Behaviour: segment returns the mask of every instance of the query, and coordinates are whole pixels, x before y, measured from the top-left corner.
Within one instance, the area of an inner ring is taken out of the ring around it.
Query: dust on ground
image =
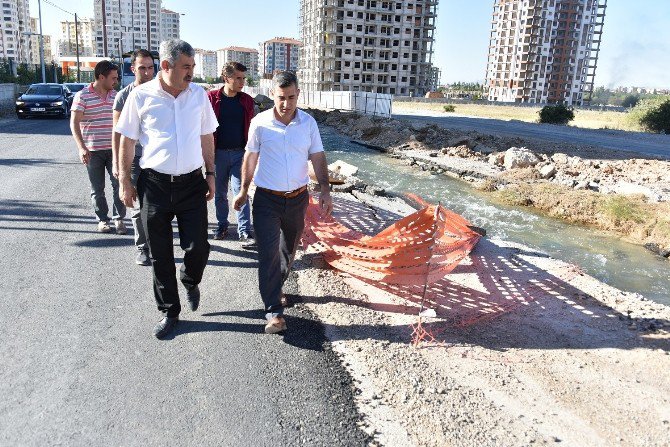
[[[415,289],[372,284],[332,270],[312,251],[299,252],[294,272],[298,289],[290,298],[319,317],[334,348],[356,382],[359,409],[365,416],[364,428],[380,445],[463,446],[498,446],[559,445],[576,446],[669,446],[670,440],[670,308],[612,288],[581,272],[577,267],[549,257],[524,246],[485,238],[447,278],[431,287],[426,303],[438,316],[427,320],[427,328],[435,337],[435,341],[412,347],[412,325],[416,323],[420,299]],[[413,209],[398,199],[357,193],[334,193],[336,218],[346,220],[356,208],[357,222],[365,222],[363,229],[371,234]]]
[[[396,158],[404,159],[412,166],[433,173],[457,177],[493,194],[493,198],[514,205],[531,206],[552,216],[601,229],[621,236],[632,242],[640,244],[664,257],[670,256],[670,161],[654,157],[590,146],[555,143],[446,129],[433,124],[417,126],[408,121],[378,118],[336,111],[310,110],[319,122],[333,127],[357,141],[386,152]]]

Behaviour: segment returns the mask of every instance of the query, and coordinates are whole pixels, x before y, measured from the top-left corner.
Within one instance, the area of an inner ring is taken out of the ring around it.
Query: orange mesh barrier
[[[369,236],[346,227],[330,216],[322,217],[319,212],[317,198],[312,198],[306,214],[305,242],[316,248],[330,265],[337,269],[365,279],[391,284],[425,286],[441,279],[455,268],[461,260],[467,256],[482,236],[468,228],[471,224],[459,215],[439,206],[428,206],[400,220],[373,236]]]

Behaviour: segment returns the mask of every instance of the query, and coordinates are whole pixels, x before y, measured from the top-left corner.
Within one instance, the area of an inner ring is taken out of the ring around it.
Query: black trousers
[[[144,169],[139,176],[137,188],[141,209],[141,216],[152,261],[154,295],[159,310],[169,317],[177,316],[181,309],[178,293],[173,245],[172,219],[177,217],[180,245],[184,251],[183,262],[180,271],[180,280],[188,291],[200,283],[209,256],[210,246],[207,239],[207,230],[208,222],[206,196],[208,185],[200,172],[181,182],[172,182],[168,179],[158,177]]]
[[[293,198],[286,198],[272,194],[257,188],[252,203],[253,222],[257,245],[259,262],[258,272],[260,293],[265,307],[266,317],[281,315],[283,311],[280,301],[282,287],[290,272],[297,246],[300,241],[304,227],[305,214],[309,200],[309,194],[306,190]]]

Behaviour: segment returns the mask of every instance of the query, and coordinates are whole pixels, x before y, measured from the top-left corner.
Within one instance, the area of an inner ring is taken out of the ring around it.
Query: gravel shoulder
[[[662,446],[670,444],[670,308],[615,289],[581,272],[579,268],[521,246],[483,238],[470,256],[449,277],[433,288],[428,300],[438,317],[429,319],[426,326],[436,340],[414,347],[411,343],[413,325],[417,323],[418,303],[413,290],[372,285],[330,269],[320,257],[308,251],[299,253],[295,273],[297,306],[315,314],[324,325],[326,335],[355,382],[357,406],[366,419],[361,427],[381,445],[480,446],[564,445],[585,446]],[[377,220],[378,226],[367,225],[372,232],[386,224],[378,218],[406,214],[412,210],[397,199],[357,194],[335,193],[336,213],[355,207],[368,223]]]

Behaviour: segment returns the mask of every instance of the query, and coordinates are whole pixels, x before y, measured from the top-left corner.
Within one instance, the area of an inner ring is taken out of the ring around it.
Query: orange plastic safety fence
[[[428,206],[400,220],[373,236],[368,236],[360,232],[348,228],[331,217],[322,217],[319,211],[317,199],[312,198],[306,216],[305,241],[322,253],[325,260],[335,268],[359,277],[388,284],[411,285],[426,285],[441,279],[455,268],[461,260],[467,256],[479,240],[481,236],[469,228],[469,222],[459,215],[439,206]]]

